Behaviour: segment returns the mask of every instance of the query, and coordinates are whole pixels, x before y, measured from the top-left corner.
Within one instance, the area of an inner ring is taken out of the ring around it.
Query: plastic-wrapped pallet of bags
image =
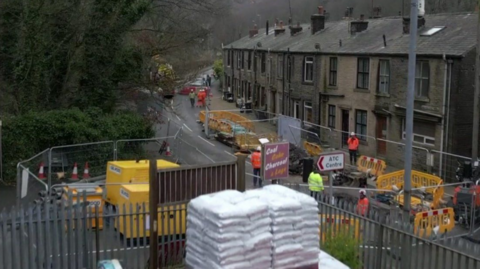
[[[303,248],[296,253],[296,254],[299,259],[295,267],[300,267],[318,264],[318,256],[320,249],[319,227],[320,223],[318,213],[318,204],[315,199],[307,195],[279,185],[271,185],[264,188],[268,191],[274,193],[296,200],[301,204],[301,209],[296,212],[296,215],[302,219],[302,221],[298,222],[293,225],[295,231],[300,232],[301,235],[295,239],[295,243],[301,244]]]
[[[249,224],[248,215],[239,208],[224,200],[213,195],[204,195],[192,200],[188,205],[187,224],[187,250],[186,261],[188,265],[194,268],[204,269],[211,268],[230,268],[234,269],[251,268],[251,264],[245,260],[244,227]]]
[[[237,209],[245,213],[248,218],[250,223],[244,227],[244,232],[245,256],[246,260],[250,262],[252,268],[262,268],[269,269],[271,264],[272,234],[270,229],[271,221],[268,204],[264,201],[258,198],[244,196],[244,199],[236,199],[234,204]]]
[[[245,193],[246,199],[259,199],[268,203],[269,213],[271,220],[272,246],[272,268],[276,268],[281,265],[287,267],[294,268],[294,264],[297,262],[297,258],[293,255],[286,256],[284,252],[290,249],[297,251],[303,247],[295,242],[295,238],[301,236],[300,232],[294,230],[293,226],[295,222],[301,221],[301,219],[297,217],[295,213],[301,209],[301,204],[293,199],[283,197],[277,194],[263,190],[252,190]]]

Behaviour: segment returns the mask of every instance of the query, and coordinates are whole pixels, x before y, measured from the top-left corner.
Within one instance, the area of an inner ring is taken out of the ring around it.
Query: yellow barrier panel
[[[438,228],[438,233],[441,234],[451,231],[455,227],[454,212],[453,208],[446,208],[424,212],[418,213],[415,215],[414,226],[414,230],[415,234],[423,237],[427,237],[431,236],[437,226]]]
[[[233,123],[237,124],[243,127],[249,131],[252,132],[255,130],[253,122],[246,118],[234,113],[227,111],[210,111],[209,114],[210,120],[225,121],[223,122],[229,121]],[[200,111],[199,114],[199,118],[200,122],[205,123],[206,112],[204,111]]]
[[[324,232],[320,232],[321,240],[323,243],[327,239],[326,235],[330,235],[334,236],[336,232],[338,232],[342,229],[353,233],[356,239],[361,239],[360,227],[360,223],[358,219],[348,218],[350,217],[339,215],[319,215],[320,219],[320,226],[325,225],[327,229],[323,228],[319,230]]]
[[[304,148],[310,156],[319,156],[323,151],[323,149],[318,145],[317,144],[305,141],[303,143]]]
[[[357,167],[359,171],[363,172],[367,172],[368,169],[371,169],[370,174],[378,176],[383,175],[385,171],[387,166],[385,162],[385,161],[378,159],[362,155],[357,161]]]
[[[411,180],[412,184],[412,188],[418,188],[425,187],[425,190],[427,193],[436,194],[437,191],[441,191],[437,195],[441,192],[443,198],[443,188],[439,186],[444,182],[440,177],[418,171],[412,170]],[[395,185],[400,189],[404,187],[404,170],[394,172],[379,176],[376,182],[377,189],[392,190],[392,186]],[[442,188],[442,190],[439,189]]]
[[[259,146],[261,146],[261,143],[259,141],[260,138],[266,138],[271,142],[279,142],[278,136],[274,133],[266,134],[244,133],[240,134],[235,135],[235,143],[243,150],[254,150]]]

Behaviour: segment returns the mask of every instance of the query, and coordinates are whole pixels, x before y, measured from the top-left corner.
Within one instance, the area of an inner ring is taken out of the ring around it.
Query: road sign
[[[345,154],[343,153],[330,153],[321,155],[320,156],[317,162],[317,166],[319,170],[319,171],[323,172],[336,170],[340,170],[344,169],[344,164]]]

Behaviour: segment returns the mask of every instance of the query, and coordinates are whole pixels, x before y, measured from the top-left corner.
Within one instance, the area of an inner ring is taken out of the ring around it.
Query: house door
[[[384,116],[377,116],[376,134],[376,138],[385,139],[386,139],[387,131],[387,118]],[[377,154],[382,155],[386,155],[386,142],[384,141],[377,140]]]
[[[341,143],[342,147],[346,145],[347,145],[347,141],[349,136],[349,111],[347,110],[342,110],[342,133],[341,137],[342,141]]]

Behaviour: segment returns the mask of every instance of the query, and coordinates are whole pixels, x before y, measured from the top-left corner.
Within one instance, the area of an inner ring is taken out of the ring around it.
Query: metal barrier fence
[[[413,169],[426,172],[440,175],[445,181],[450,182],[455,181],[455,171],[459,166],[458,161],[463,165],[463,161],[472,161],[471,157],[462,156],[435,150],[429,147],[425,147],[420,145],[413,145],[413,152],[412,161]],[[389,171],[401,170],[403,163],[405,144],[400,142],[368,136],[358,136],[360,139],[360,144],[357,156],[364,155],[386,160]],[[301,140],[319,144],[323,151],[336,150],[341,150],[348,151],[347,140],[350,134],[349,132],[334,129],[324,126],[304,121],[300,129],[301,135]],[[292,126],[288,126],[294,131],[299,127]],[[297,140],[293,142],[300,146],[301,143]]]
[[[83,174],[87,165],[89,172],[89,181],[105,180],[107,162],[118,160],[147,159],[153,158],[164,159],[176,163],[192,165],[215,163],[214,159],[200,150],[197,146],[187,141],[183,129],[179,127],[174,136],[143,139],[129,139],[62,146],[49,148],[29,159],[18,163],[17,168],[17,206],[30,203],[39,197],[38,192],[47,190],[53,185],[65,182],[76,182],[83,179]],[[75,170],[77,178],[71,178]],[[39,172],[43,166],[43,173]]]
[[[97,204],[89,203],[86,195],[77,194],[64,203],[45,204],[41,206],[22,207],[8,212],[4,210],[0,215],[0,268],[13,269],[50,268],[54,269],[73,268],[95,268],[97,261],[107,259],[119,259],[124,268],[143,269],[150,262],[149,219],[150,213],[147,204],[125,204],[118,207],[101,207]],[[480,263],[480,247],[458,239],[437,240],[433,241],[414,234],[411,226],[399,224],[393,215],[387,215],[371,209],[365,217],[357,215],[355,204],[347,201],[336,201],[333,205],[326,195],[318,198],[321,224],[320,228],[321,248],[328,252],[328,241],[333,242],[336,235],[346,232],[356,241],[356,250],[353,257],[357,256],[362,268],[386,269],[393,268],[421,268],[444,269],[455,268],[476,269]],[[186,201],[159,205],[158,213],[162,220],[158,228],[158,254],[157,259],[160,268],[184,264],[186,220]]]

